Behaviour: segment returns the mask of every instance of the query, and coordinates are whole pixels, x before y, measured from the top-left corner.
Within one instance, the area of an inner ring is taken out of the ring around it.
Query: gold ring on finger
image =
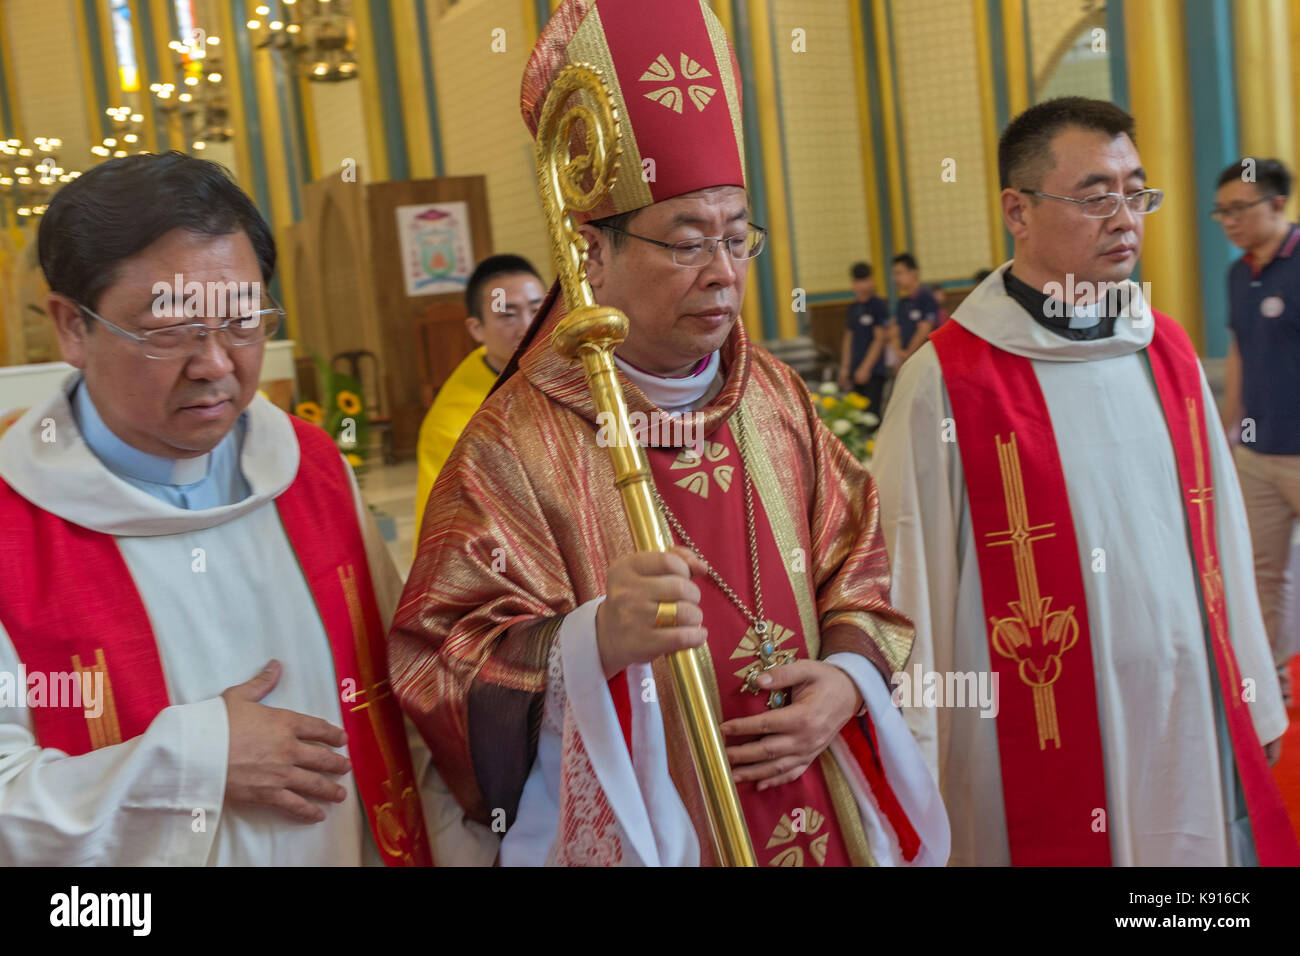
[[[654,626],[657,628],[677,627],[677,602],[659,602],[657,609]]]

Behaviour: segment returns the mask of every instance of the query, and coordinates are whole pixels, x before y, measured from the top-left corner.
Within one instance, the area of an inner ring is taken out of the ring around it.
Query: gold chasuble
[[[561,314],[553,308],[511,377],[489,397],[463,433],[431,495],[424,538],[389,636],[393,683],[403,706],[433,750],[436,765],[470,816],[490,824],[494,807],[512,820],[535,755],[552,642],[564,615],[606,592],[605,571],[613,560],[634,550],[608,456],[596,444],[597,424],[582,370],[554,354],[547,339]],[[710,562],[749,600],[743,488],[735,431],[746,431],[772,639],[806,659],[848,650],[870,659],[886,680],[905,663],[912,640],[911,625],[888,604],[889,577],[873,480],[820,421],[797,374],[751,344],[738,321],[721,353],[726,384],[703,410],[704,455],[697,459],[684,449],[651,449],[651,462],[662,493]],[[865,863],[861,828],[842,775],[828,752],[796,782],[756,794],[751,784],[740,787],[760,863],[791,862],[793,844],[807,866],[829,852]],[[711,581],[699,582],[723,719],[761,711],[767,700],[741,689],[741,673],[758,658],[745,641],[748,624]],[[654,666],[673,776],[706,854],[712,853],[709,832],[664,660]],[[826,822],[786,843],[796,791],[806,820]],[[633,384],[624,382],[630,413],[658,411]]]
[[[607,682],[592,660],[595,603],[606,595],[609,565],[637,549],[584,370],[552,349],[551,335],[582,292],[575,279],[566,302],[556,286],[507,369],[453,448],[429,499],[417,557],[390,634],[390,672],[401,705],[429,745],[440,773],[470,817],[514,826],[503,843],[502,861],[582,864],[718,862],[705,799],[692,759],[685,712],[666,658],[630,667]],[[690,541],[718,575],[698,578],[708,643],[696,653],[705,695],[720,721],[762,713],[770,698],[745,687],[756,668],[791,659],[837,659],[867,676],[853,679],[866,705],[797,780],[759,792],[751,782],[736,787],[754,856],[760,865],[817,866],[946,861],[947,830],[936,788],[885,688],[911,652],[912,625],[888,603],[889,575],[873,479],[819,420],[804,382],[748,338],[737,320],[718,353],[722,389],[692,414],[692,428],[650,428],[649,466],[680,543]],[[649,18],[640,0],[564,0],[543,30],[525,70],[520,102],[525,121],[546,152],[547,102],[575,75],[597,76],[610,102],[601,115],[618,114],[619,172],[608,192],[571,214],[581,222],[630,211],[715,186],[745,186],[741,76],[722,25],[704,0],[660,0]],[[634,421],[663,422],[667,415],[620,372],[627,410]],[[579,155],[601,137],[560,126],[573,142],[572,168],[598,175]],[[538,158],[544,207],[554,210],[545,163]],[[580,255],[571,235],[556,256]],[[751,620],[736,604],[759,609]]]

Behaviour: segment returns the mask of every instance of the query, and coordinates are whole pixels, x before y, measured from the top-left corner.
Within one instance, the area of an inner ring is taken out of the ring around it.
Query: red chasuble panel
[[[751,556],[748,541],[743,468],[730,425],[711,434],[700,457],[687,450],[651,448],[647,453],[660,495],[707,560],[748,607],[756,608]],[[850,861],[822,769],[816,762],[796,781],[760,792],[752,782],[740,783],[737,788],[759,865],[794,866],[848,866]],[[744,691],[742,673],[759,658],[750,622],[709,577],[698,577],[703,615],[720,696],[723,721],[766,712],[768,695]],[[768,638],[781,650],[794,651],[801,660],[809,657],[794,596],[782,557],[755,488],[754,513]],[[745,743],[755,738],[727,737],[729,747]]]

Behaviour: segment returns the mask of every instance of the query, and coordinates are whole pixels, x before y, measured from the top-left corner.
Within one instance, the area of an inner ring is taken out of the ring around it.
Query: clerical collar
[[[711,390],[716,390],[720,360],[720,351],[714,351],[686,376],[679,378],[664,377],[637,368],[624,360],[615,353],[614,358],[616,365],[630,381],[638,387],[653,404],[670,413],[695,409],[706,401]]]
[[[1004,286],[1008,295],[1021,305],[1035,321],[1059,336],[1072,340],[1092,340],[1112,337],[1114,330],[1114,317],[1105,315],[1104,303],[1101,299],[1087,306],[1077,306],[1052,297],[1017,278],[1009,267],[1003,274]]]
[[[83,380],[77,384],[72,399],[73,409],[79,429],[92,452],[111,470],[121,475],[156,484],[180,486],[192,485],[207,477],[211,461],[211,452],[193,458],[175,459],[149,454],[133,447],[122,440],[104,423],[90,397],[88,389]],[[233,430],[222,441],[233,440]]]

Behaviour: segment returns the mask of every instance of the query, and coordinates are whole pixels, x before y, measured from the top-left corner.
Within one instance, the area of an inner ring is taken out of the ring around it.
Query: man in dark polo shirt
[[[868,399],[870,411],[878,415],[883,414],[882,397],[887,371],[884,355],[888,329],[888,306],[876,293],[872,268],[867,262],[857,262],[851,268],[852,287],[856,298],[848,307],[838,384],[842,391],[854,390]]]
[[[938,304],[929,290],[921,285],[919,268],[916,259],[907,251],[894,257],[892,268],[893,279],[900,295],[894,314],[893,333],[893,344],[897,354],[897,365],[900,366],[923,345],[936,326],[939,309]]]
[[[1258,594],[1284,696],[1290,704],[1291,690],[1287,665],[1293,651],[1295,635],[1285,632],[1291,589],[1288,565],[1295,522],[1300,516],[1300,228],[1288,221],[1284,209],[1294,180],[1290,172],[1278,159],[1245,159],[1226,168],[1219,178],[1214,214],[1231,242],[1246,253],[1229,269],[1230,340],[1223,417],[1229,435],[1240,432],[1235,456],[1252,539]]]

